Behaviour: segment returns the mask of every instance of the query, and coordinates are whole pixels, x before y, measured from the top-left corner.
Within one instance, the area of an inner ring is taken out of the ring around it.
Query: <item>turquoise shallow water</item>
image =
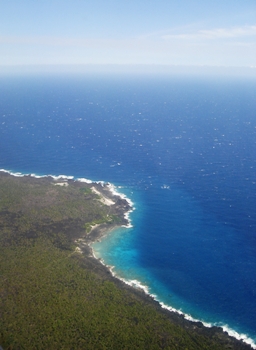
[[[256,336],[255,318],[256,314],[255,292],[256,288],[256,190],[255,168],[256,164],[256,95],[255,82],[241,79],[232,81],[190,78],[111,77],[95,76],[53,78],[49,77],[11,78],[2,81],[0,104],[0,168],[27,173],[65,175],[108,181],[114,184],[133,201],[136,210],[130,214],[133,228],[123,228],[114,232],[101,242],[94,245],[95,252],[104,259],[106,264],[115,266],[114,272],[127,280],[138,281],[162,302],[210,324],[224,325],[255,340]]]

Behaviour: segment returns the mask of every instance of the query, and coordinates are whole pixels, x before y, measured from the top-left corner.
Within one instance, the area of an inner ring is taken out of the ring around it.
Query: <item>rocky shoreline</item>
[[[79,246],[87,262],[93,270],[100,274],[104,278],[114,282],[120,289],[127,290],[145,303],[151,305],[161,313],[165,315],[172,322],[184,328],[199,334],[204,335],[219,342],[219,343],[223,345],[223,349],[253,349],[250,345],[231,336],[220,327],[205,327],[202,322],[194,322],[186,319],[183,315],[173,311],[170,311],[162,307],[158,301],[157,301],[143,290],[139,288],[133,287],[127,284],[112,274],[111,269],[94,256],[93,251],[90,245],[94,242],[99,240],[104,236],[121,225],[114,225],[110,228],[107,224],[102,224],[92,229],[90,233],[86,238],[81,240]],[[125,213],[131,210],[132,208],[126,200],[111,192],[108,187],[100,184],[93,184],[102,195],[108,199],[114,202],[113,206],[118,214],[122,219],[122,225],[126,225],[130,222],[125,218]]]
[[[163,308],[158,301],[154,300],[154,298],[147,294],[141,289],[132,287],[121,280],[117,277],[112,275],[111,271],[108,267],[101,263],[98,259],[94,257],[92,253],[92,249],[89,244],[83,242],[80,246],[85,260],[86,266],[98,274],[103,278],[115,283],[118,287],[131,293],[146,304],[150,304],[161,313],[165,315],[172,322],[186,329],[202,335],[204,335],[219,342],[219,343],[223,345],[223,349],[253,349],[250,345],[245,343],[242,341],[230,336],[220,327],[206,327],[200,322],[195,322],[187,320],[183,315],[177,313]],[[100,239],[101,235],[105,235],[104,227],[95,229],[95,235],[96,239]]]
[[[170,322],[174,323],[193,334],[203,335],[217,342],[225,349],[252,349],[252,347],[242,341],[230,336],[219,327],[213,327],[209,328],[204,326],[201,322],[195,322],[187,320],[183,315],[177,313],[163,308],[158,301],[154,300],[151,296],[145,293],[143,289],[132,287],[112,274],[110,268],[106,266],[98,259],[94,255],[91,246],[91,244],[118,227],[130,225],[127,217],[127,213],[132,210],[131,203],[120,195],[120,196],[107,184],[94,182],[88,183],[81,181],[63,177],[57,177],[47,176],[38,178],[30,175],[20,176],[22,175],[15,175],[22,178],[19,181],[38,185],[43,184],[52,184],[57,186],[66,187],[70,185],[77,187],[79,190],[85,187],[91,190],[98,195],[97,199],[101,202],[103,206],[108,206],[108,211],[109,215],[116,215],[119,219],[118,223],[103,223],[95,225],[91,230],[82,236],[77,236],[78,232],[71,234],[72,238],[75,242],[81,253],[78,258],[81,265],[98,275],[101,279],[113,282],[117,286],[122,290],[129,291],[136,299],[145,304],[150,305],[168,318]],[[7,178],[12,175],[7,172],[0,172],[0,177]],[[47,200],[51,200],[50,196]]]

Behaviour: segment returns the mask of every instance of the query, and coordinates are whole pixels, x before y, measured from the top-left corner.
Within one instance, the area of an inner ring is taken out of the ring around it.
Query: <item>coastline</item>
[[[84,237],[77,240],[78,246],[82,253],[82,257],[87,261],[91,267],[107,279],[112,281],[122,289],[128,290],[146,303],[149,303],[160,312],[166,315],[170,321],[180,325],[186,329],[192,329],[194,331],[207,336],[217,338],[222,342],[230,345],[234,349],[251,349],[256,347],[250,339],[233,331],[223,327],[218,327],[195,320],[191,317],[156,300],[154,296],[150,295],[148,289],[137,281],[127,281],[115,275],[112,267],[105,264],[103,260],[96,257],[91,246],[95,241],[99,241],[103,237],[119,227],[132,227],[131,221],[128,214],[134,210],[132,202],[124,195],[116,191],[116,187],[112,184],[101,181],[93,181],[81,178],[76,179],[72,176],[58,175],[60,176],[48,175],[42,175],[15,173],[0,168],[0,172],[7,173],[12,176],[23,177],[47,178],[51,181],[55,181],[54,185],[67,186],[71,180],[73,182],[87,183],[92,190],[99,195],[99,199],[104,204],[115,209],[115,212],[122,218],[120,223],[108,225],[106,224],[98,224],[92,227],[91,231]]]
[[[105,263],[103,259],[96,256],[90,243],[91,255],[96,262],[101,264],[106,270],[105,273],[112,277],[114,282],[118,284],[119,287],[126,289],[140,297],[145,302],[153,305],[160,312],[167,316],[170,321],[175,323],[186,329],[189,329],[212,338],[217,338],[226,344],[229,343],[230,349],[256,349],[256,346],[252,339],[243,334],[240,334],[226,326],[210,324],[193,318],[192,316],[165,304],[156,298],[156,296],[150,293],[148,287],[142,284],[137,280],[126,280],[118,276],[114,271],[115,266],[111,266]],[[111,231],[103,231],[102,237],[111,232]]]

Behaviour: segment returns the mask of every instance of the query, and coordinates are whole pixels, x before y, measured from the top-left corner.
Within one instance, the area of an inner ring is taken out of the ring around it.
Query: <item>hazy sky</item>
[[[256,0],[225,0],[221,1],[199,0],[132,0],[126,1],[110,0],[0,0],[0,65],[63,64],[151,64],[177,65],[256,66]]]

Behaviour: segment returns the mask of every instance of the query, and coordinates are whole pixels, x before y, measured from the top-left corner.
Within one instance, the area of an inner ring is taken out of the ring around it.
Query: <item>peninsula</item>
[[[11,349],[188,349],[251,349],[249,345],[230,337],[220,327],[206,328],[202,324],[186,320],[182,315],[162,309],[159,303],[139,289],[132,288],[112,275],[108,268],[94,258],[90,244],[108,232],[119,226],[128,224],[126,213],[132,209],[129,202],[112,191],[109,184],[83,182],[61,177],[56,178],[49,176],[39,178],[29,175],[18,177],[2,171],[0,177],[0,345],[4,350]]]

